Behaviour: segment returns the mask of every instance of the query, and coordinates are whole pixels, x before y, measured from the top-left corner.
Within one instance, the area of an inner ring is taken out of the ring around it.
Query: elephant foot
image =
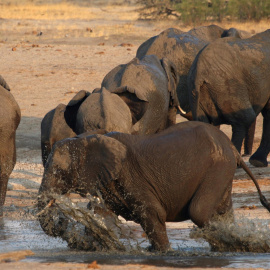
[[[170,244],[168,245],[165,246],[167,247],[163,247],[157,248],[152,245],[148,246],[146,249],[147,251],[152,252],[162,253],[166,253],[170,251],[174,251],[173,250]]]
[[[267,160],[263,160],[257,159],[252,156],[251,156],[249,160],[249,161],[253,166],[258,167],[267,167],[268,165],[268,164]]]

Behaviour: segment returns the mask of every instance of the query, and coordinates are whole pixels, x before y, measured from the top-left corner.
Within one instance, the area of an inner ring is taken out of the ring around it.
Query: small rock
[[[128,43],[121,43],[120,46],[123,47],[132,47],[135,45]]]

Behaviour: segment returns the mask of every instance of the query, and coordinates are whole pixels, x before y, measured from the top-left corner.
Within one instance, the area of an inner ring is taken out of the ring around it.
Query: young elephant
[[[231,197],[232,183],[237,164],[241,165],[251,177],[258,189],[261,201],[269,211],[270,207],[268,203],[261,193],[256,181],[234,147],[225,134],[215,127],[208,124],[192,121],[175,125],[157,134],[151,135],[133,135],[114,132],[103,135],[96,135],[66,139],[56,143],[46,164],[43,178],[39,191],[39,208],[41,212],[51,199],[50,194],[65,194],[71,192],[77,192],[83,196],[87,193],[94,194],[99,189],[108,208],[116,214],[140,224],[146,233],[154,250],[166,251],[170,246],[166,232],[165,222],[177,222],[190,219],[196,224],[201,227],[208,223],[216,215],[232,217],[232,201]],[[49,221],[43,213],[39,218],[42,229],[49,235],[58,236],[63,234],[66,229]]]

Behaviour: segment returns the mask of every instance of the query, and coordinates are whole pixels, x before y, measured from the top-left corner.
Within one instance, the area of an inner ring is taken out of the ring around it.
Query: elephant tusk
[[[178,108],[181,114],[185,115],[186,113],[179,105]]]
[[[51,199],[48,204],[44,207],[45,208],[36,214],[38,216],[39,216],[43,214],[46,210],[47,209],[51,207],[55,202],[55,199]]]

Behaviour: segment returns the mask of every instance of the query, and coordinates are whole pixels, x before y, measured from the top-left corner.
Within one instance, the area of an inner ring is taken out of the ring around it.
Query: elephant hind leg
[[[253,166],[260,167],[266,167],[268,166],[267,157],[270,151],[270,99],[267,104],[262,111],[263,119],[263,131],[261,140],[259,148],[256,151],[250,158],[249,161]]]
[[[254,122],[255,120],[256,122],[256,115],[255,111],[251,108],[245,110],[241,110],[232,116],[229,116],[227,120],[231,124],[232,128],[232,138],[231,140],[234,145],[238,151],[241,154],[241,150],[244,139],[247,135],[250,129],[251,133],[252,131],[252,126]]]
[[[247,131],[246,134],[244,144],[244,155],[251,155],[252,153],[252,148],[254,139],[256,123],[256,118],[255,120],[251,125]]]
[[[192,199],[189,206],[189,217],[197,226],[202,227],[209,223],[209,221],[217,216],[224,217],[232,211],[232,204],[231,197],[232,183],[234,172],[231,165],[227,167],[225,162],[219,162],[219,164],[215,164],[208,173],[195,194]]]

